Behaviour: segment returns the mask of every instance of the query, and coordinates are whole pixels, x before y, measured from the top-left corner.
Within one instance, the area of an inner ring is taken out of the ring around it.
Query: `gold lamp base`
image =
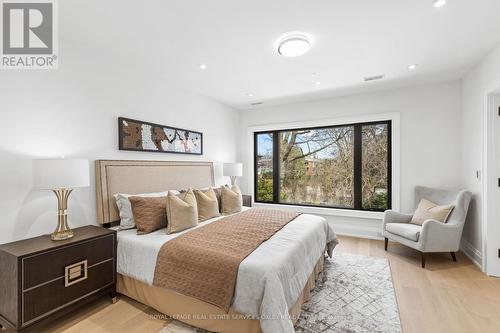
[[[62,232],[56,231],[55,232],[51,234],[51,238],[53,241],[57,241],[69,239],[73,237],[74,235],[73,231],[70,228],[69,230],[63,231]]]
[[[69,239],[73,237],[74,235],[73,231],[69,227],[67,221],[67,204],[69,196],[73,189],[58,189],[53,191],[56,196],[58,200],[58,222],[56,230],[51,234],[51,240],[57,241]]]

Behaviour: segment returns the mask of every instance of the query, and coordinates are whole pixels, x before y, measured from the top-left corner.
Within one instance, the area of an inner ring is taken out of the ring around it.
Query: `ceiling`
[[[266,105],[292,102],[321,97],[459,78],[500,42],[500,0],[449,0],[444,8],[433,8],[431,0],[257,0],[248,1],[226,0],[149,0],[145,1],[99,0],[67,0],[59,2],[61,51],[66,40],[89,46],[96,52],[104,53],[169,82],[174,82],[188,89],[240,109],[252,109],[251,103],[262,102]],[[312,36],[313,48],[306,55],[295,58],[280,57],[276,50],[276,41],[282,34],[291,31],[306,32]],[[363,77],[385,74],[383,81],[364,82]],[[406,66],[413,63],[419,64],[416,70],[410,72]],[[200,69],[199,64],[205,64],[207,69]]]

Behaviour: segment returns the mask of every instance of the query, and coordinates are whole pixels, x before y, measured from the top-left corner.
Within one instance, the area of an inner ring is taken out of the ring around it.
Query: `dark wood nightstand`
[[[0,325],[18,331],[28,329],[62,316],[85,303],[105,295],[110,295],[115,301],[116,293],[116,231],[94,226],[86,226],[74,229],[75,237],[62,241],[52,241],[49,234],[38,237],[6,244],[0,246]]]
[[[252,196],[250,195],[242,195],[243,202],[243,206],[248,207],[252,207]]]

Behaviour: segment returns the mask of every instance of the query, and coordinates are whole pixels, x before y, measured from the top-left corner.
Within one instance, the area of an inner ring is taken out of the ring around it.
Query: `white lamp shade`
[[[235,177],[241,177],[242,175],[243,167],[242,163],[224,163],[223,166],[223,174],[224,176]]]
[[[81,187],[87,187],[90,185],[89,172],[89,161],[85,159],[42,159],[38,160],[33,160],[34,189],[46,189],[50,190],[57,189],[71,189]]]

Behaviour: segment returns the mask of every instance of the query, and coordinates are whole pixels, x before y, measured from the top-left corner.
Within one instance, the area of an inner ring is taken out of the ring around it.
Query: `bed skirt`
[[[179,294],[173,291],[153,286],[147,284],[126,276],[118,274],[117,281],[117,291],[139,302],[149,306],[162,313],[187,324],[214,332],[227,333],[262,333],[259,319],[250,319],[245,316],[235,311],[231,308],[228,313],[213,305],[191,297]],[[295,303],[289,311],[289,313],[294,323],[297,321],[300,315],[302,306],[309,298],[310,292],[315,286],[317,278],[323,270],[324,256],[322,253],[301,294]]]

